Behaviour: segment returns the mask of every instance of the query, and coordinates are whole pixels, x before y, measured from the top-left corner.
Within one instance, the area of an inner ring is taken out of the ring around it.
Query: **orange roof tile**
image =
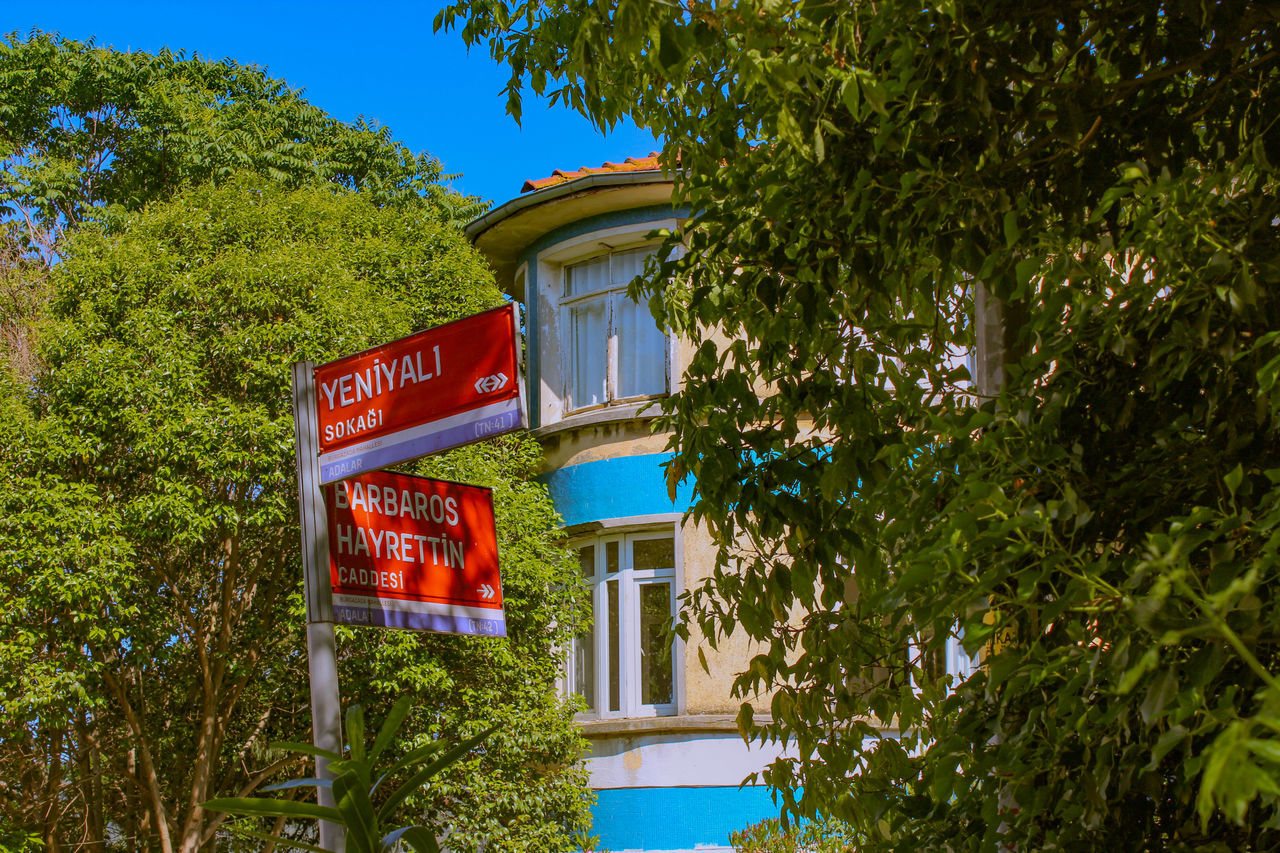
[[[569,171],[556,169],[550,177],[527,180],[523,186],[521,192],[530,192],[596,174],[606,173],[652,171],[660,169],[658,152],[651,152],[648,156],[639,158],[628,157],[623,163],[606,162],[597,168],[586,167],[576,170]]]

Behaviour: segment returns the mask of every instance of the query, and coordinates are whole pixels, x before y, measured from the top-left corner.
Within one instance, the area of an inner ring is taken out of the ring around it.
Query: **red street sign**
[[[316,367],[320,480],[325,484],[525,427],[526,423],[520,380],[518,314],[512,303]]]
[[[388,472],[370,472],[325,488],[329,535],[330,571],[335,622],[438,632],[498,636],[506,635],[491,489]]]

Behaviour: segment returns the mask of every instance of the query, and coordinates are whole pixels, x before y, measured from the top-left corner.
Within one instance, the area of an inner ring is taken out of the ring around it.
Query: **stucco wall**
[[[693,714],[737,714],[744,699],[731,696],[732,683],[737,674],[745,669],[748,661],[759,652],[759,645],[748,642],[741,630],[728,638],[720,638],[715,650],[693,625],[685,650],[686,695],[686,712]],[[707,530],[690,520],[683,525],[686,589],[696,587],[713,574],[718,548]],[[746,697],[757,712],[768,712],[769,696]]]

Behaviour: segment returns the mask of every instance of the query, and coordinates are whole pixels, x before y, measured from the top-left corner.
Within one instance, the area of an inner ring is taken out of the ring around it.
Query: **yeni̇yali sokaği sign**
[[[322,365],[315,370],[317,404],[320,480],[325,484],[525,427],[526,423],[519,374],[519,340],[517,307],[509,304]]]

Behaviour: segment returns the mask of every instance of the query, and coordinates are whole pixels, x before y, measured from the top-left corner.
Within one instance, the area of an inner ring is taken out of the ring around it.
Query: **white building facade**
[[[671,207],[671,182],[653,156],[528,182],[523,194],[468,225],[467,234],[490,261],[505,292],[522,303],[526,322],[529,407],[533,432],[544,448],[543,474],[592,595],[594,625],[567,653],[565,687],[584,698],[581,726],[592,747],[587,763],[597,798],[592,832],[609,851],[727,851],[729,833],[779,813],[766,788],[741,783],[776,757],[778,751],[745,744],[734,723],[741,703],[730,696],[730,683],[749,658],[749,649],[724,642],[716,652],[697,639],[667,645],[662,629],[677,607],[679,593],[711,574],[716,550],[703,529],[682,520],[691,494],[686,484],[670,497],[665,472],[667,436],[652,432],[653,402],[677,388],[688,351],[683,343],[658,328],[647,306],[634,303],[625,289],[657,249],[656,231],[677,231],[687,212]]]

